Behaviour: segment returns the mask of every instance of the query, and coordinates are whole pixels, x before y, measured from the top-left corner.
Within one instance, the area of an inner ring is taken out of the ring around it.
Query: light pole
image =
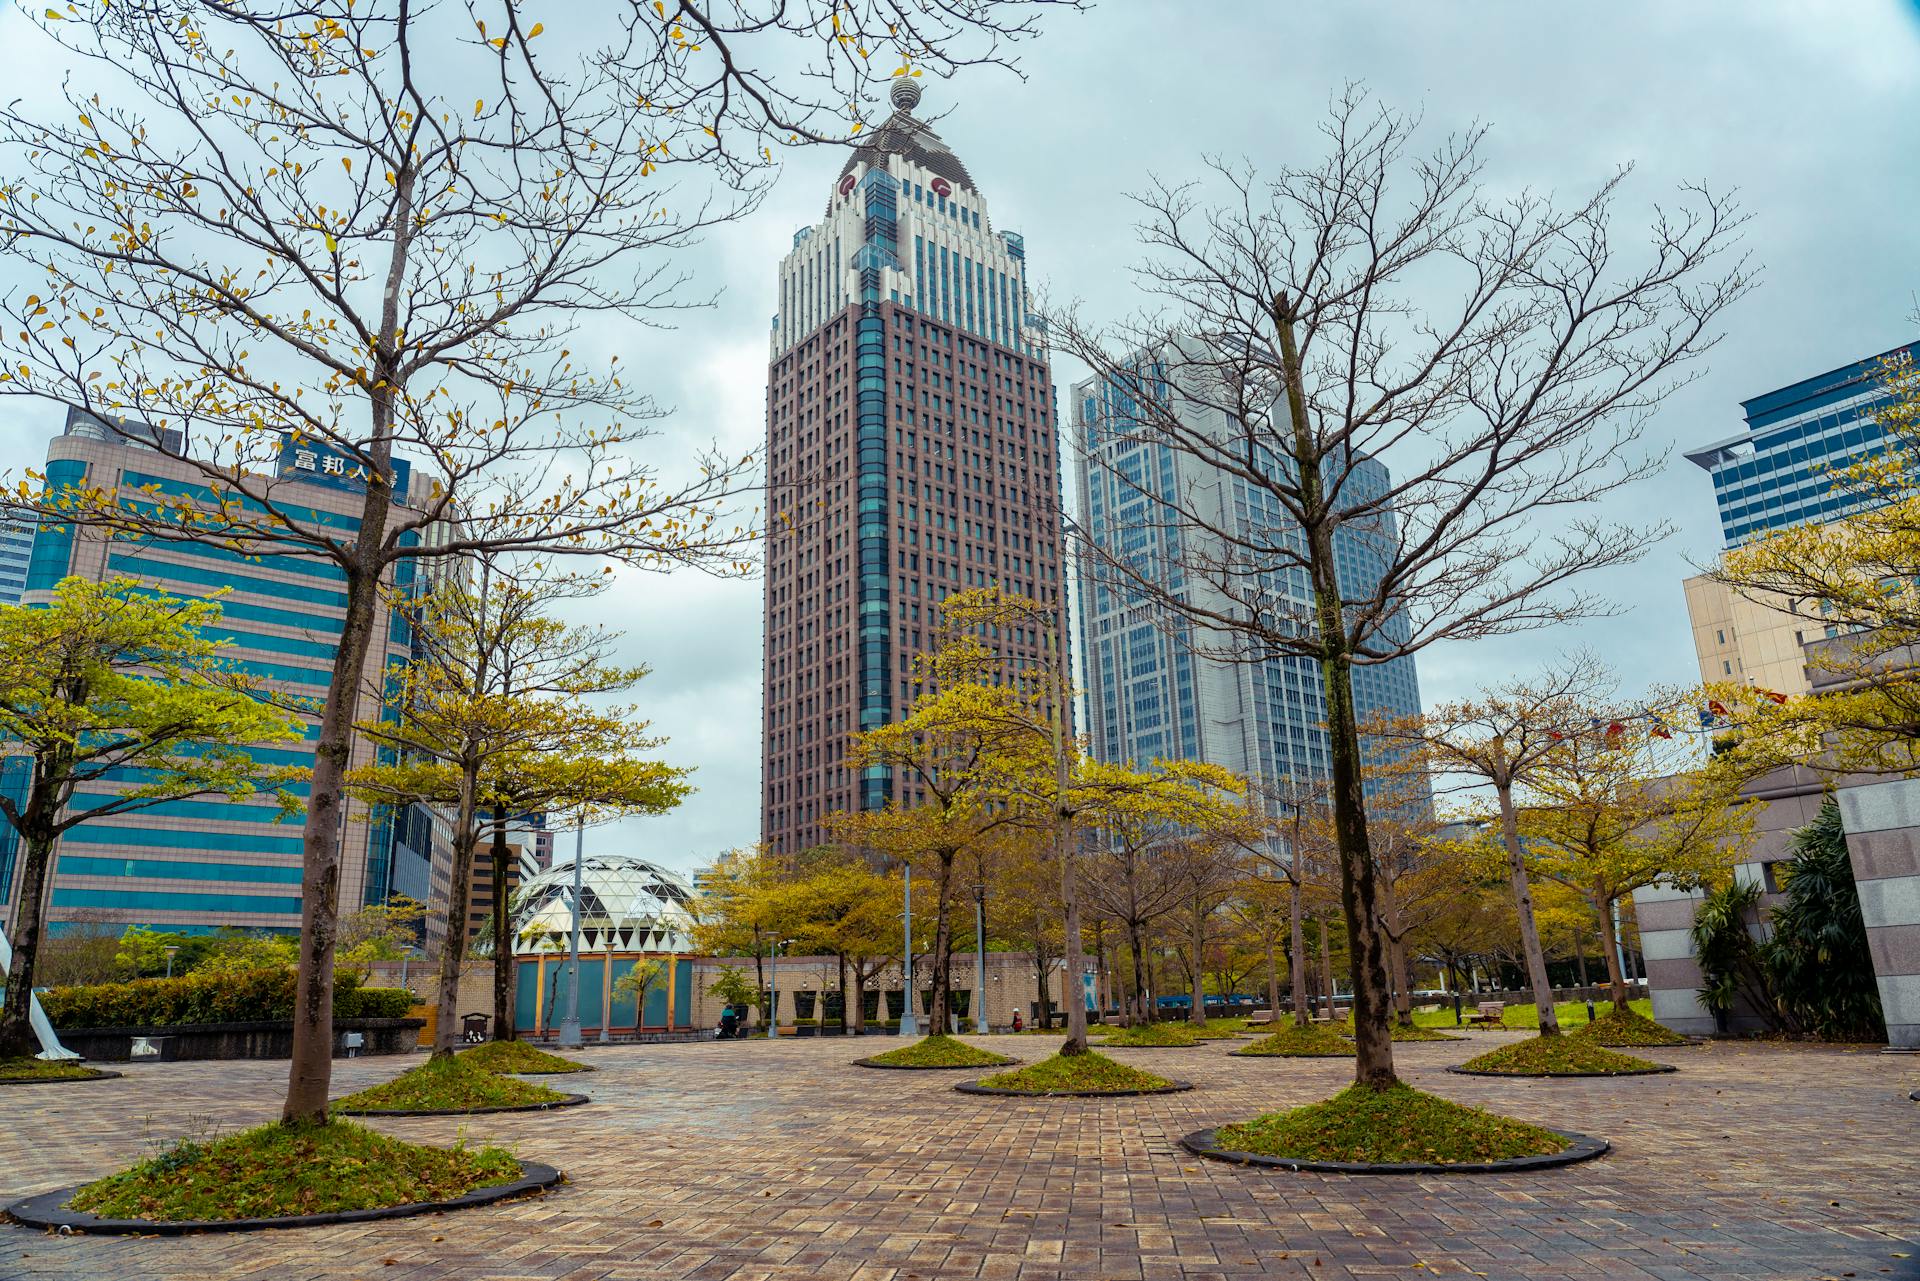
[[[986,954],[984,928],[984,902],[986,887],[983,874],[976,881],[974,887],[976,902],[976,938],[977,944],[975,993],[973,1000],[975,1011],[975,1033],[981,1035],[988,1034],[989,1028],[986,1005]]]
[[[903,1008],[899,1026],[899,1034],[904,1037],[919,1035],[918,1021],[914,1011],[914,997],[912,961],[912,922],[911,863],[905,863],[904,869],[903,958]]]
[[[164,949],[166,956],[166,976],[169,980],[172,976],[174,958],[179,949],[178,945],[166,945]]]
[[[567,1011],[559,1028],[558,1045],[563,1048],[580,1048],[583,1044],[579,1012],[579,951],[581,935],[581,903],[583,891],[584,810],[576,830],[576,854],[574,862]]]
[[[778,1030],[777,1009],[778,998],[777,975],[777,953],[779,947],[790,945],[792,940],[770,940],[769,973],[768,1027],[767,1039],[777,1039]]]

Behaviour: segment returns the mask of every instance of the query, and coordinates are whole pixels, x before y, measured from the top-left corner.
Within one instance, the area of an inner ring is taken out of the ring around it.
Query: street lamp
[[[166,956],[166,978],[171,979],[175,954],[180,950],[178,945],[166,945],[164,949]]]
[[[561,1048],[580,1048],[583,1044],[579,1012],[579,952],[581,937],[581,903],[583,891],[584,810],[576,829],[576,851],[574,865],[571,923],[567,1012],[559,1028],[558,1043]]]
[[[904,864],[903,954],[903,1008],[899,1026],[899,1034],[904,1037],[919,1035],[918,1022],[915,1013],[912,961],[912,923],[911,862]]]
[[[777,940],[770,940],[769,974],[768,1028],[767,1039],[777,1039],[778,1028],[777,1013],[778,992],[777,983],[777,952],[779,947],[791,945],[792,940]]]
[[[984,903],[986,888],[983,874],[975,881],[977,955],[975,992],[973,1000],[975,1008],[975,1033],[981,1035],[988,1034],[989,1028],[986,1005],[986,955],[984,925]]]

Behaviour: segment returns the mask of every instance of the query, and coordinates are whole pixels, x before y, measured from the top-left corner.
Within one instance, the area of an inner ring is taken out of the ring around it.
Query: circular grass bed
[[[1018,1060],[969,1045],[953,1036],[936,1034],[928,1036],[910,1045],[855,1061],[855,1065],[870,1068],[912,1070],[945,1070],[1008,1065]]]
[[[129,1169],[81,1187],[43,1195],[8,1208],[16,1219],[39,1226],[67,1226],[83,1231],[144,1232],[270,1227],[388,1217],[481,1203],[556,1183],[559,1174],[546,1167],[525,1166],[501,1148],[442,1148],[414,1145],[346,1121],[325,1124],[265,1125],[205,1143],[183,1142]]]
[[[1233,1056],[1252,1057],[1355,1057],[1356,1050],[1353,1044],[1323,1025],[1299,1025],[1288,1022],[1270,1035],[1230,1052]]]
[[[1596,1077],[1638,1075],[1672,1072],[1675,1068],[1615,1052],[1589,1039],[1564,1034],[1559,1036],[1533,1037],[1486,1052],[1449,1071],[1469,1075],[1553,1077]]]
[[[1195,1154],[1238,1163],[1351,1173],[1492,1172],[1540,1168],[1591,1158],[1607,1150],[1606,1142],[1515,1121],[1397,1084],[1383,1091],[1356,1085],[1323,1102],[1185,1136],[1180,1145]]]
[[[1403,1024],[1395,1020],[1390,1024],[1391,1040],[1394,1044],[1429,1042],[1456,1042],[1468,1039],[1416,1024]],[[1350,1038],[1355,1036],[1355,1026],[1350,1018],[1339,1026],[1340,1036]]]
[[[1123,1028],[1116,1028],[1109,1032],[1102,1042],[1102,1048],[1170,1048],[1193,1047],[1200,1045],[1202,1038],[1193,1026],[1182,1023],[1149,1023]]]
[[[961,1092],[1023,1096],[1124,1096],[1190,1089],[1191,1085],[1148,1073],[1090,1051],[1079,1055],[1056,1055],[1034,1064],[957,1087]]]
[[[1677,1046],[1693,1044],[1690,1039],[1633,1010],[1611,1009],[1570,1034],[1603,1046],[1616,1047],[1646,1047]]]
[[[120,1073],[87,1067],[77,1060],[45,1060],[33,1057],[0,1059],[0,1084],[26,1084],[59,1083],[119,1078]]]
[[[526,1110],[565,1105],[570,1100],[585,1101],[580,1096],[563,1094],[538,1084],[496,1074],[457,1055],[437,1055],[391,1080],[333,1101],[332,1110],[345,1114],[413,1114],[466,1113],[502,1110]]]
[[[483,1070],[497,1074],[530,1075],[563,1074],[594,1071],[592,1066],[539,1050],[521,1040],[490,1042],[457,1052],[458,1058]]]

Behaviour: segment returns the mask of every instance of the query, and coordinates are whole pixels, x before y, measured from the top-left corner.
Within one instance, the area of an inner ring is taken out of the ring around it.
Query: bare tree
[[[84,484],[52,487],[26,504],[31,514],[116,537],[184,540],[325,563],[344,576],[347,614],[319,725],[303,852],[302,952],[285,1119],[324,1121],[330,1077],[332,972],[348,737],[382,583],[404,582],[419,561],[482,550],[611,557],[643,569],[743,570],[751,531],[733,508],[751,480],[752,460],[707,451],[689,459],[677,484],[637,451],[658,408],[614,363],[592,369],[569,346],[583,326],[620,318],[659,325],[690,303],[674,258],[702,230],[754,207],[779,145],[845,134],[818,109],[842,91],[914,66],[1004,61],[1002,46],[1030,31],[1025,0],[969,0],[902,29],[892,3],[726,4],[724,24],[704,4],[632,5],[626,19],[581,32],[572,54],[510,0],[433,7],[404,0],[84,1],[28,19],[81,68],[53,110],[0,109],[0,145],[13,159],[0,218],[12,254],[42,283],[5,299],[4,390],[78,407],[190,469],[204,483],[123,495]],[[358,519],[341,525],[302,518],[285,487],[315,473],[350,478],[365,490]],[[804,94],[783,94],[764,70],[812,51]]]
[[[1085,870],[1080,881],[1091,914],[1112,921],[1123,934],[1132,964],[1127,1006],[1127,1022],[1152,1022],[1147,989],[1147,937],[1154,924],[1179,909],[1188,896],[1188,879],[1183,861],[1174,850],[1179,836],[1158,824],[1113,823],[1095,837],[1094,851],[1084,857]]]
[[[1386,951],[1366,815],[1352,670],[1410,655],[1433,643],[1541,628],[1604,612],[1606,603],[1569,587],[1579,573],[1635,560],[1664,526],[1626,527],[1582,513],[1658,465],[1637,450],[1645,419],[1714,341],[1714,321],[1749,285],[1745,261],[1733,252],[1742,218],[1730,198],[1690,187],[1679,210],[1655,212],[1648,251],[1629,263],[1618,256],[1611,227],[1625,171],[1568,205],[1527,190],[1499,199],[1480,191],[1485,129],[1477,126],[1416,154],[1417,121],[1350,88],[1331,104],[1325,161],[1264,176],[1241,164],[1211,163],[1215,201],[1200,184],[1155,182],[1138,198],[1148,259],[1135,272],[1156,308],[1112,327],[1089,323],[1069,307],[1053,318],[1056,341],[1091,366],[1112,407],[1092,428],[1188,457],[1209,477],[1181,492],[1119,478],[1148,521],[1179,529],[1169,565],[1086,549],[1100,576],[1177,611],[1215,654],[1246,663],[1300,655],[1316,662],[1323,690],[1343,909],[1353,949],[1358,1082],[1382,1088],[1396,1081],[1385,1013]]]

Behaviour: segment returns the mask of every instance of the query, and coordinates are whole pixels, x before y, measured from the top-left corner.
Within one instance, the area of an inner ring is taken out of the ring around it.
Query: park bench
[[[1503,1023],[1505,1002],[1479,1002],[1475,1011],[1468,1019],[1468,1023],[1499,1025]]]

